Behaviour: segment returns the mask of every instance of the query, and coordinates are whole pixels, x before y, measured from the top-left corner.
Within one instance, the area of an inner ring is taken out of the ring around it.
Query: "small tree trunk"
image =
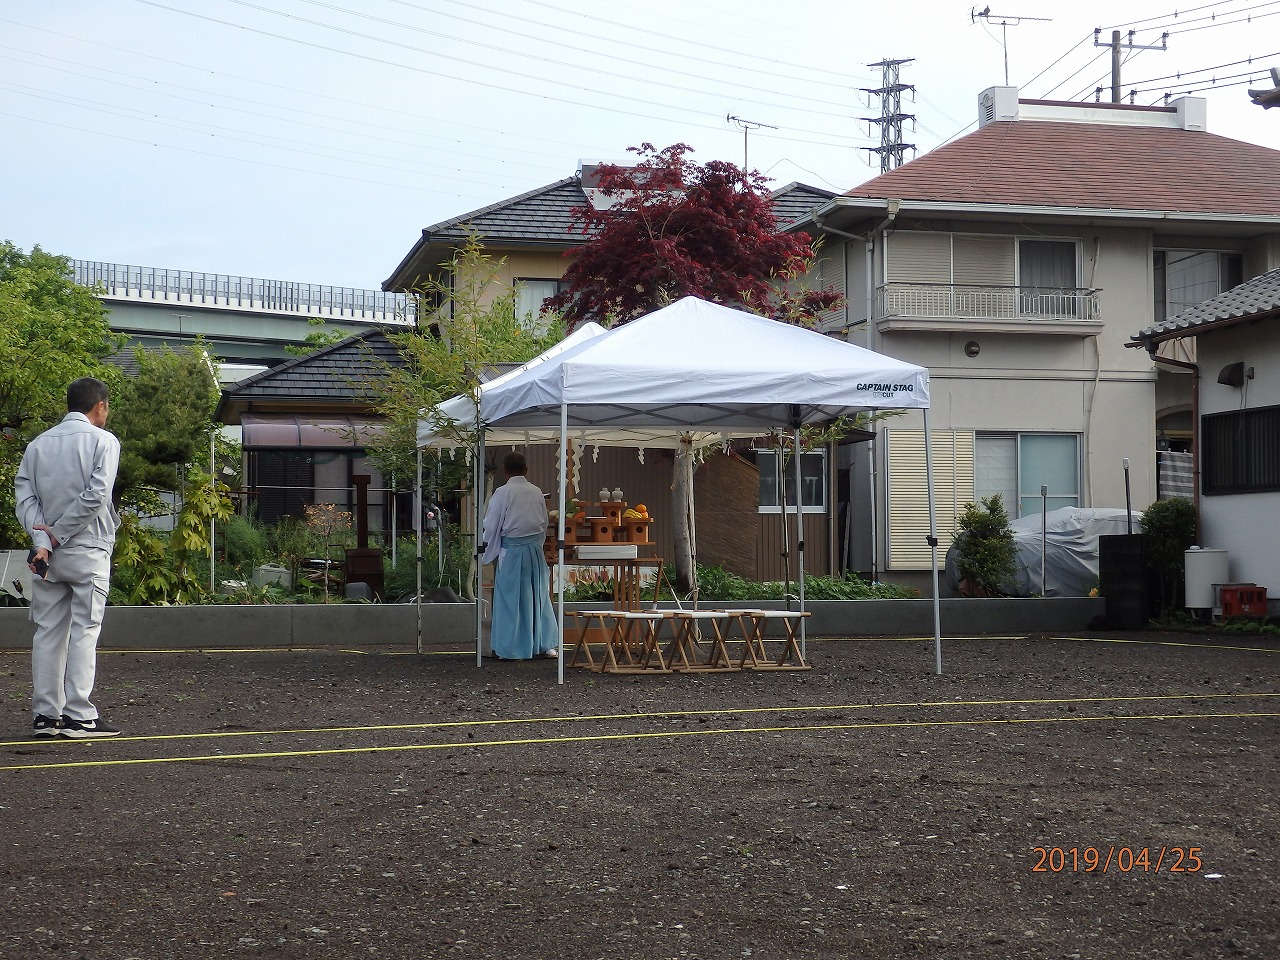
[[[673,535],[675,555],[673,559],[676,573],[676,588],[678,593],[687,595],[694,589],[695,579],[691,517],[693,506],[693,468],[692,439],[682,439],[673,464],[672,509]]]

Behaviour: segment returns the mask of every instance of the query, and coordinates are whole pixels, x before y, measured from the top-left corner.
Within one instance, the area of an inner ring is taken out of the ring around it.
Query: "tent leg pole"
[[[564,570],[565,558],[567,475],[568,471],[567,426],[567,404],[562,402],[560,408],[560,441],[558,462],[559,474],[558,484],[559,488],[557,531],[557,622],[559,649],[557,676],[558,684],[563,685],[565,681],[564,666],[566,651],[564,640]]]
[[[416,450],[416,482],[413,500],[415,512],[415,571],[416,577],[415,600],[416,634],[416,652],[421,655],[423,650],[422,599],[423,559],[423,504],[422,500],[423,454],[421,447]],[[393,516],[396,509],[393,501]]]
[[[934,487],[934,478],[931,451],[929,409],[923,409],[929,520],[929,534],[928,541],[931,548],[931,571],[933,594],[935,665],[937,675],[943,674],[942,657],[938,563],[938,547]]]
[[[474,478],[473,482],[475,502],[474,507],[474,532],[473,543],[475,562],[474,586],[476,598],[476,665],[480,668],[483,664],[483,583],[482,546],[484,471],[484,439],[482,431],[478,436],[473,474]]]
[[[807,658],[806,645],[806,618],[802,616],[805,611],[805,577],[804,554],[803,502],[800,437],[800,431],[797,426],[793,431],[794,466],[796,485],[796,531],[799,611],[802,615],[800,621],[800,646],[802,659]]]

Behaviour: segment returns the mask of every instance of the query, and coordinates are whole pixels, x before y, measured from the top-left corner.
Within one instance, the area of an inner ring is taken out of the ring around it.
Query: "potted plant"
[[[980,504],[967,503],[959,518],[958,533],[955,539],[957,569],[961,594],[970,597],[1002,597],[1012,584],[1016,573],[1014,540],[1007,513],[999,493],[981,500]]]

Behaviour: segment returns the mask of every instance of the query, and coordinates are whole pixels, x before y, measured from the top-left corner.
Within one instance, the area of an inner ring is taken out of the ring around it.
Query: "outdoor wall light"
[[[1246,368],[1243,360],[1225,365],[1218,374],[1217,383],[1239,388],[1244,385],[1246,379],[1253,379],[1254,375],[1253,367]]]
[[[978,356],[980,352],[981,348],[978,342],[971,340],[966,343],[964,347],[964,351],[967,356],[971,358]]]

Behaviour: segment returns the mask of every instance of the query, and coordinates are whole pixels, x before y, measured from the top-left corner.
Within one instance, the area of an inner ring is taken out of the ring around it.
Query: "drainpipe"
[[[1199,413],[1200,369],[1198,363],[1156,356],[1156,345],[1148,343],[1147,348],[1150,359],[1157,364],[1162,364],[1192,371],[1192,442],[1193,464],[1193,504],[1196,522],[1197,538],[1201,528],[1200,519],[1201,497],[1201,462]]]
[[[815,224],[821,231],[864,243],[865,255],[866,349],[874,350],[875,285],[874,280],[874,253],[876,238],[883,235],[896,219],[899,211],[899,200],[888,200],[886,219],[865,234],[852,234],[825,225],[821,217],[815,218]],[[879,571],[878,477],[875,427],[873,422],[868,425],[873,437],[868,442],[869,492],[872,508],[870,515],[870,525],[871,562],[870,577],[872,582],[878,581]]]

